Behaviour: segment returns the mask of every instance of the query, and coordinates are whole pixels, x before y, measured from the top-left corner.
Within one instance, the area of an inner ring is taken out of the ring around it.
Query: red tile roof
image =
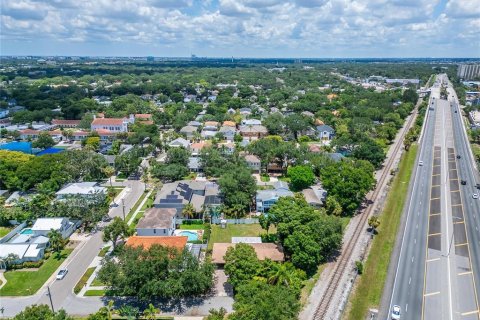
[[[183,250],[187,243],[188,237],[186,236],[133,236],[127,239],[126,245],[132,246],[134,247],[141,246],[145,249],[149,249],[151,246],[156,244],[167,247],[172,247],[181,250]]]
[[[98,130],[94,130],[101,136],[110,136],[115,135],[119,132],[113,132],[109,130],[101,129],[96,129]]]
[[[52,124],[55,125],[75,125],[75,126],[80,124],[81,120],[70,120],[54,119],[53,121],[52,119]]]
[[[20,133],[23,134],[39,134],[40,132],[39,130],[29,129],[23,129],[25,130],[20,130]]]
[[[151,119],[152,117],[152,115],[150,114],[135,114],[135,118],[138,119]]]
[[[97,118],[92,121],[92,125],[122,125],[124,121],[124,118]]]

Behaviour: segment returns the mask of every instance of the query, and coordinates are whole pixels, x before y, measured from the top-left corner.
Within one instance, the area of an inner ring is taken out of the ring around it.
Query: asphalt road
[[[69,271],[66,277],[62,280],[57,280],[53,277],[34,295],[27,297],[0,297],[0,308],[4,307],[4,316],[13,316],[23,310],[26,306],[34,304],[46,304],[50,305],[50,301],[47,295],[47,287],[49,285],[53,304],[55,310],[62,308],[73,314],[85,314],[85,310],[83,306],[92,305],[89,309],[94,311],[103,305],[101,299],[94,299],[80,298],[73,294],[73,288],[102,248],[103,244],[101,232],[97,232],[80,244],[62,266],[67,267]],[[126,188],[124,196],[125,212],[128,213],[142,194],[144,190],[144,184],[139,181],[129,181],[125,182]],[[123,217],[123,211],[121,203],[119,206],[110,209],[109,214],[112,217]]]
[[[423,161],[423,166],[417,165],[414,173],[413,184],[406,211],[407,216],[400,247],[397,267],[395,271],[393,290],[385,293],[391,296],[388,310],[382,310],[381,317],[389,319],[393,305],[399,305],[402,310],[402,319],[479,319],[478,308],[478,288],[475,281],[478,277],[479,262],[480,224],[480,201],[473,198],[477,177],[472,156],[467,141],[462,121],[456,102],[456,97],[452,88],[449,89],[449,101],[440,99],[440,86],[434,85],[429,103],[434,109],[428,112],[417,161]],[[438,78],[448,83],[446,76],[442,75]],[[462,179],[466,181],[466,185],[461,184]],[[461,155],[459,160],[456,155]]]

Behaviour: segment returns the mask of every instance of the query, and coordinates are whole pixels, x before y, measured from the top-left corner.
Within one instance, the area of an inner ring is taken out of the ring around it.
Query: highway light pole
[[[53,313],[55,313],[53,304],[52,297],[51,293],[50,288],[51,287],[47,286],[47,296],[49,297],[51,308]]]
[[[452,235],[450,241],[449,249],[447,255],[444,256],[447,257],[450,255],[451,249],[453,242],[454,232],[454,228],[452,231]],[[452,216],[452,219],[455,219],[463,221],[464,220],[459,217],[456,217]]]

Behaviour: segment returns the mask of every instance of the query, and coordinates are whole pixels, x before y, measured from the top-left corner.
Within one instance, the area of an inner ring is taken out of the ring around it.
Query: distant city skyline
[[[480,27],[480,8],[477,1],[445,0],[299,0],[292,1],[266,0],[89,0],[82,1],[69,0],[3,0],[1,4],[0,55],[72,56],[133,56],[188,57],[192,54],[200,57],[293,58],[431,58],[480,57],[480,43],[478,31]]]

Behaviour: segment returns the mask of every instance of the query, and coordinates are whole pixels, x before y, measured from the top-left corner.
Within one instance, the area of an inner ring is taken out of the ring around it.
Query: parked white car
[[[394,305],[392,309],[391,319],[394,320],[400,320],[401,316],[401,310],[400,306],[396,305]]]

